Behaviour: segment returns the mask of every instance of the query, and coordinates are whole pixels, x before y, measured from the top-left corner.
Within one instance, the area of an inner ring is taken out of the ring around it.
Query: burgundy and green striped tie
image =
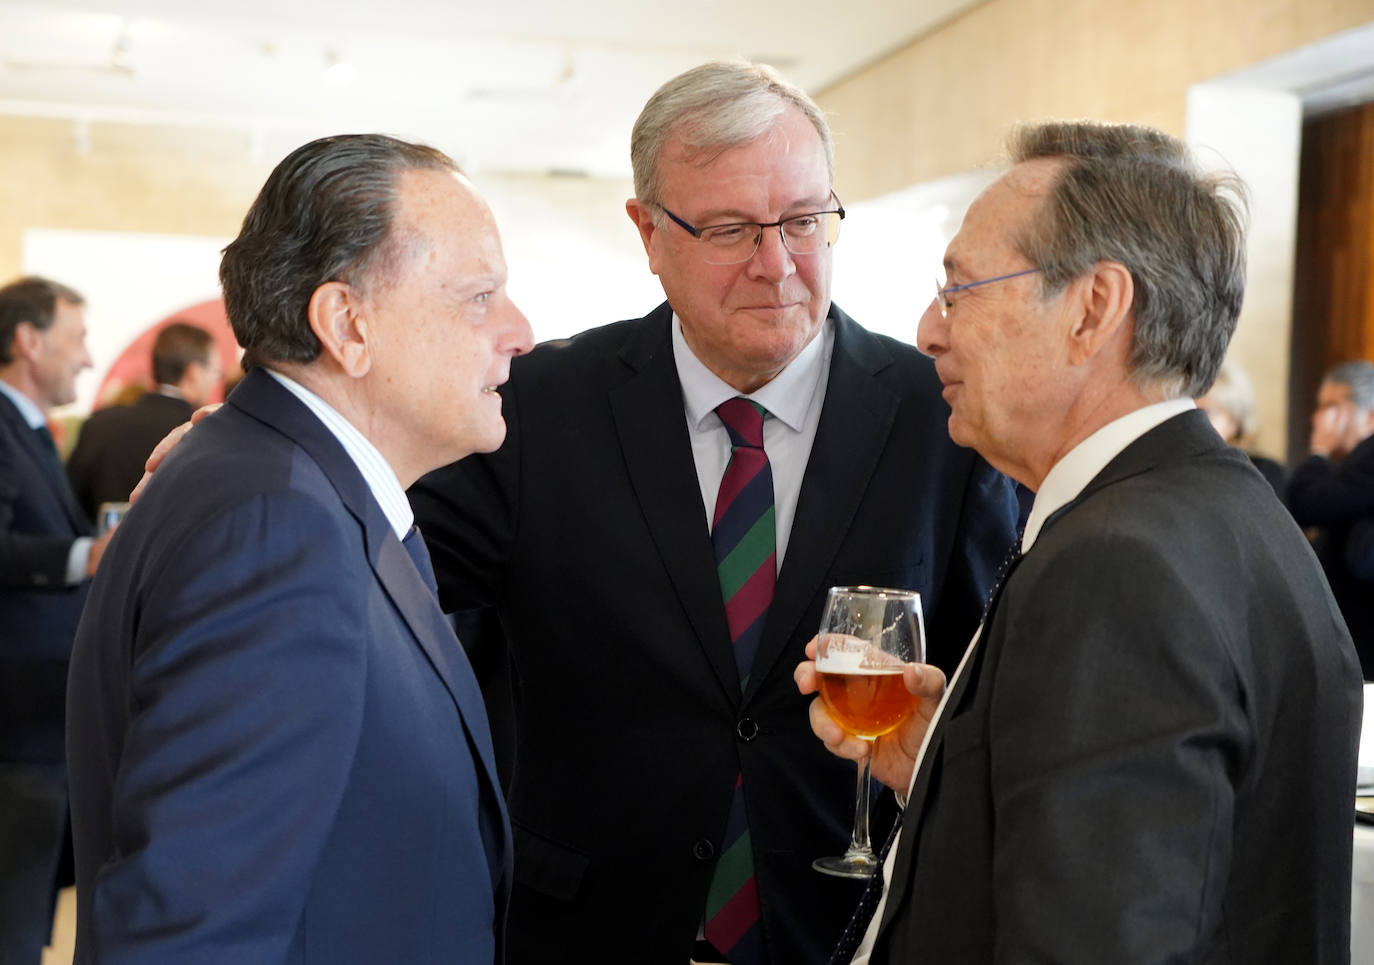
[[[776,547],[772,470],[762,444],[765,408],[738,396],[715,408],[730,436],[732,452],[718,492],[712,528],[712,540],[741,689],[745,691],[776,583]],[[765,965],[767,958],[761,924],[750,835],[744,801],[742,775],[737,775],[722,850],[708,893],[704,928],[706,938],[735,965]]]

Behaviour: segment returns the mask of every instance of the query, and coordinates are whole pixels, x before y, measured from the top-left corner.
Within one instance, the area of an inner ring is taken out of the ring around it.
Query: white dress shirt
[[[773,476],[777,567],[781,568],[797,506],[802,481],[823,406],[834,342],[833,324],[827,319],[816,337],[770,382],[745,397],[765,407],[770,415],[763,423],[764,445]],[[682,334],[677,315],[672,316],[672,342],[675,361],[683,393],[685,414],[708,527],[712,521],[719,487],[731,453],[729,434],[714,409],[720,404],[741,394],[708,369],[693,353]]]
[[[397,538],[403,540],[413,524],[414,515],[403,488],[390,465],[372,443],[354,426],[320,397],[299,383],[277,372],[265,370],[312,411],[337,440],[357,467],[373,496],[380,505]]]
[[[1196,407],[1192,399],[1180,398],[1145,406],[1115,420],[1099,429],[1076,446],[1051,468],[1036,494],[1021,540],[1022,554],[1029,552],[1045,523],[1052,514],[1075,499],[1106,465],[1134,441],[1158,425],[1179,414]],[[901,833],[890,849],[883,865],[884,893],[861,943],[852,960],[852,965],[868,965],[884,910],[900,838]],[[920,765],[945,706],[945,702],[978,643],[983,628],[980,623],[954,675],[949,681],[936,712],[929,725],[917,756],[906,795],[909,800]]]

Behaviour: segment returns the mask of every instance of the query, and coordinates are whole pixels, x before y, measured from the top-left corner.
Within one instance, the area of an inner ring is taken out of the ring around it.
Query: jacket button
[[[694,843],[692,850],[693,854],[698,860],[705,861],[709,860],[715,855],[715,848],[711,841],[704,839],[700,839]]]
[[[736,730],[738,736],[742,741],[749,742],[755,739],[758,735],[759,731],[759,727],[756,721],[751,718],[745,717],[738,721]]]

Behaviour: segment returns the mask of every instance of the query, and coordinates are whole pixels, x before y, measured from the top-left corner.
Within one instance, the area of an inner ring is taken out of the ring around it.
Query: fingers
[[[197,424],[209,415],[216,411],[221,407],[223,403],[210,403],[199,408],[193,412],[190,420],[192,425]]]
[[[946,682],[945,676],[939,668],[932,665],[918,664],[913,663],[905,666],[903,675],[905,685],[909,693],[924,700],[938,700],[943,693]]]

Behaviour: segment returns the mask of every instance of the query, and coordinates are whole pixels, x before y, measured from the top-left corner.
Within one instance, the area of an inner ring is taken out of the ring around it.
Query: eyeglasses
[[[936,279],[935,301],[943,318],[948,316],[949,309],[953,307],[953,301],[948,297],[953,293],[1042,271],[1041,267],[1036,267],[1016,272],[982,280],[956,285],[942,287],[940,280]]]
[[[832,192],[837,208],[833,210],[797,215],[770,223],[739,222],[697,228],[657,202],[657,206],[675,223],[701,242],[706,263],[716,265],[740,264],[750,260],[759,247],[764,228],[777,227],[784,246],[793,256],[814,254],[833,245],[837,239],[845,212],[841,202]]]

